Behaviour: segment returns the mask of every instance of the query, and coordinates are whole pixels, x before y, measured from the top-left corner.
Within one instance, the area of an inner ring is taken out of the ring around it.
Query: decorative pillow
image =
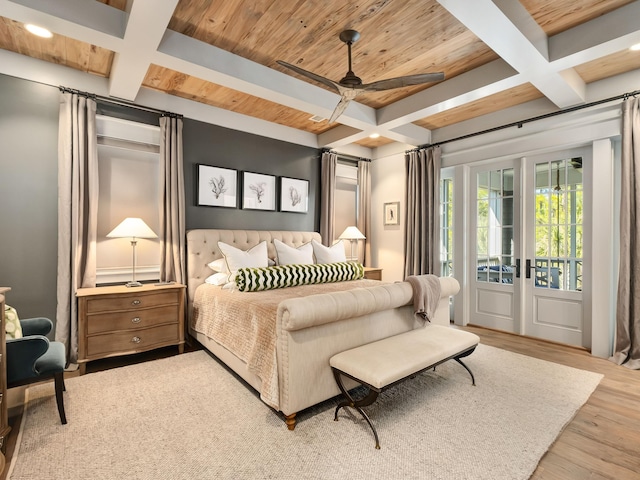
[[[209,263],[208,266],[215,272],[225,273],[228,275],[229,272],[227,266],[225,258],[221,258]],[[268,266],[272,266],[276,264],[276,262],[270,258],[268,260]]]
[[[209,263],[208,266],[215,272],[227,272],[228,274],[228,270],[225,258],[221,258],[219,259]]]
[[[296,248],[289,246],[277,239],[274,239],[273,242],[275,247],[277,263],[278,265],[299,264],[314,264],[313,253],[313,248],[310,242]]]
[[[346,262],[346,256],[342,240],[330,247],[325,246],[315,240],[311,240],[313,251],[317,264],[326,264],[340,262]]]
[[[17,339],[23,337],[22,330],[18,315],[16,309],[5,304],[5,329],[7,338]]]
[[[259,291],[310,284],[328,283],[360,279],[364,277],[364,267],[356,262],[338,262],[340,263],[322,264],[290,265],[283,265],[261,268],[242,268],[237,271],[236,282],[239,290],[244,292],[253,291]]]
[[[228,281],[229,273],[227,272],[219,272],[210,276],[205,279],[205,282],[209,284],[218,286],[226,284]]]
[[[267,245],[266,241],[263,241],[246,251],[241,250],[223,242],[218,242],[218,246],[224,256],[229,274],[229,281],[233,281],[236,273],[240,268],[253,267],[268,267]]]

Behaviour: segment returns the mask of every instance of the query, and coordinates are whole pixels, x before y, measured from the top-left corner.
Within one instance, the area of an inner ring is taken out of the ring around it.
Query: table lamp
[[[344,240],[350,240],[351,246],[351,252],[350,259],[353,260],[353,251],[354,243],[361,239],[367,238],[360,232],[356,226],[348,226],[345,230],[339,237],[339,239]]]
[[[132,269],[132,281],[127,283],[125,287],[135,287],[142,286],[141,282],[136,281],[135,275],[136,259],[136,244],[138,238],[157,238],[157,236],[143,220],[139,218],[126,218],[106,236],[110,238],[130,238],[133,252]]]

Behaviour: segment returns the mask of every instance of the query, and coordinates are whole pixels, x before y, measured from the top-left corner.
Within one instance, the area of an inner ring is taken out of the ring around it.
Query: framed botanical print
[[[280,211],[285,212],[292,212],[305,213],[308,211],[309,181],[307,180],[284,177],[280,177]]]
[[[383,212],[384,218],[384,226],[391,225],[400,225],[400,219],[399,217],[400,213],[399,208],[400,202],[390,202],[388,203],[384,203],[384,208]]]
[[[276,176],[249,172],[243,172],[243,182],[242,208],[247,209],[276,211]]]
[[[237,208],[238,173],[236,170],[206,165],[197,164],[197,205],[202,206],[209,206]]]

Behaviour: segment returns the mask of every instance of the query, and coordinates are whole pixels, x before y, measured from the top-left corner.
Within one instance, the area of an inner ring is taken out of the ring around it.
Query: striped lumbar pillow
[[[238,270],[235,281],[240,291],[258,291],[289,287],[309,284],[328,283],[360,279],[364,277],[364,267],[356,262],[339,262],[327,264],[294,264],[255,268],[242,268]]]

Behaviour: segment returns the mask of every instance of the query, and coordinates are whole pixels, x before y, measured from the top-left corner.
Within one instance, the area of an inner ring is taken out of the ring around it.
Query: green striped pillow
[[[339,262],[327,264],[294,264],[255,268],[242,268],[238,270],[235,281],[240,291],[259,291],[310,284],[329,283],[360,279],[364,277],[364,267],[358,262]]]

